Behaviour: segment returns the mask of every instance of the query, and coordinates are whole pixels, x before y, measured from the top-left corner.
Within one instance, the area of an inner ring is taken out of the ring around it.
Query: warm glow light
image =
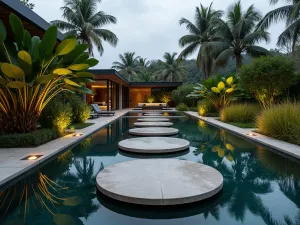
[[[84,134],[77,133],[72,136],[74,137],[79,137],[83,135]]]
[[[251,132],[247,134],[249,135],[247,136],[252,136],[252,137],[257,135]]]
[[[36,160],[41,157],[43,156],[41,155],[29,155],[24,158],[20,160]]]
[[[28,157],[28,160],[35,160],[39,157],[35,156],[32,156]]]

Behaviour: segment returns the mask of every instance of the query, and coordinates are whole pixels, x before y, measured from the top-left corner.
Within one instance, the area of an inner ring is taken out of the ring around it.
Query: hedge
[[[0,135],[0,148],[12,148],[31,147],[36,147],[55,139],[59,137],[59,136],[58,132],[54,129],[40,129],[30,133],[20,134],[6,134]]]

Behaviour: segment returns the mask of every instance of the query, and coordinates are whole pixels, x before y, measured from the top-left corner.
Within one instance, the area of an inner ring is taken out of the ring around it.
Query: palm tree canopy
[[[172,53],[174,54],[169,53],[165,53],[163,57],[164,59],[164,61],[159,61],[159,62],[161,65],[161,69],[156,72],[155,75],[157,79],[157,80],[161,81],[174,82],[179,81],[183,81],[187,76],[187,68],[184,66],[176,59],[177,53]]]
[[[66,20],[56,20],[51,22],[51,24],[58,26],[59,30],[66,31],[66,35],[76,35],[78,40],[83,43],[87,43],[89,46],[89,54],[93,56],[93,45],[96,46],[98,51],[102,55],[104,51],[103,44],[103,40],[115,47],[118,42],[118,38],[114,33],[107,29],[103,29],[102,27],[111,23],[116,24],[117,20],[114,16],[109,15],[102,11],[97,11],[97,3],[101,3],[101,0],[64,0],[65,6],[61,7],[61,10],[64,12],[62,17]]]
[[[245,53],[255,56],[264,55],[269,52],[265,49],[255,44],[263,40],[267,42],[270,40],[269,33],[262,29],[256,29],[256,23],[261,20],[262,16],[260,12],[252,5],[244,12],[242,8],[241,1],[239,1],[231,6],[228,11],[226,16],[227,20],[225,21],[220,18],[213,20],[214,28],[214,40],[210,44],[211,47],[218,56],[216,60],[216,65],[219,66],[226,64],[231,57],[235,57],[237,62],[237,70],[241,65],[242,61],[242,54]]]
[[[283,32],[279,37],[278,40],[277,45],[281,46],[285,46],[290,43],[292,43],[292,52],[294,53],[296,43],[299,41],[300,33],[300,20],[299,16],[300,6],[300,0],[287,0],[283,2],[287,3],[288,4],[281,7],[275,9],[266,14],[264,18],[259,22],[258,27],[265,29],[269,28],[271,24],[276,23],[280,21],[285,21],[286,23],[286,28]],[[279,0],[270,0],[270,4],[275,4],[279,2]]]
[[[128,76],[130,82],[130,79],[132,75],[136,76],[139,69],[139,56],[136,57],[134,52],[125,52],[124,55],[120,54],[119,53],[119,57],[120,61],[117,61],[113,62],[112,70],[113,69],[115,69],[123,75]]]
[[[140,70],[136,77],[135,81],[138,82],[149,82],[154,81],[154,78],[152,73],[146,69],[141,69],[143,70]]]
[[[140,67],[145,68],[149,67],[150,63],[151,62],[146,59],[148,58],[144,58],[140,57],[138,61]]]
[[[187,19],[183,18],[179,21],[180,25],[185,25],[187,30],[190,33],[180,38],[179,45],[184,48],[184,49],[179,56],[179,59],[185,58],[190,55],[198,51],[198,55],[196,60],[198,68],[202,67],[202,69],[207,78],[210,74],[212,69],[213,62],[212,64],[213,57],[210,53],[209,49],[207,49],[205,43],[211,41],[213,28],[212,25],[212,21],[219,18],[223,15],[223,11],[216,11],[212,9],[212,2],[209,7],[204,7],[201,3],[200,7],[196,7],[195,18],[195,23],[193,23]]]

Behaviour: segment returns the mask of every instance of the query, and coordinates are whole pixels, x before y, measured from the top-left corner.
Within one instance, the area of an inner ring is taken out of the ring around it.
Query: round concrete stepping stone
[[[162,114],[158,113],[146,113],[142,115],[146,116],[162,116]]]
[[[154,154],[160,154],[176,152],[185,150],[189,148],[190,142],[186,140],[177,138],[165,137],[139,137],[141,138],[137,138],[127,139],[122,141],[118,143],[119,148],[125,151],[137,153]]]
[[[178,129],[173,128],[155,127],[149,127],[145,128],[140,128],[130,129],[129,132],[130,134],[138,136],[169,136],[174,135],[179,133]]]
[[[169,122],[138,122],[134,123],[134,126],[137,127],[169,127],[173,126],[173,123]]]
[[[143,205],[177,205],[190,203],[200,201],[211,197],[218,193],[223,188],[223,177],[218,171],[211,167],[198,163],[183,160],[173,159],[142,159],[116,164],[106,168],[99,173],[96,178],[98,190],[108,197],[124,202]]]
[[[139,119],[136,121],[141,122],[167,122],[170,120],[166,118],[146,118],[144,119]]]

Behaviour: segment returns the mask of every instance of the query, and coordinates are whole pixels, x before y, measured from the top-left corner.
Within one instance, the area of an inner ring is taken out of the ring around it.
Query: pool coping
[[[0,188],[12,182],[18,178],[31,171],[42,166],[46,162],[51,159],[55,156],[73,146],[104,127],[120,118],[130,111],[130,109],[125,109],[121,110],[117,110],[115,116],[109,116],[111,117],[103,116],[92,120],[88,120],[87,123],[95,123],[87,128],[73,131],[82,135],[78,137],[74,137],[73,134],[68,135],[54,140],[40,146],[32,148],[0,148]],[[37,160],[20,160],[29,155],[43,155]]]
[[[221,128],[233,133],[246,139],[248,139],[257,143],[278,151],[285,154],[293,157],[299,160],[300,160],[300,146],[299,146],[286,142],[266,136],[255,132],[254,128],[242,128],[232,125],[219,121],[217,117],[205,117],[199,116],[197,112],[186,111],[185,114],[201,120],[207,122],[207,123],[216,127]],[[255,133],[256,136],[249,136],[250,131],[251,132]]]

